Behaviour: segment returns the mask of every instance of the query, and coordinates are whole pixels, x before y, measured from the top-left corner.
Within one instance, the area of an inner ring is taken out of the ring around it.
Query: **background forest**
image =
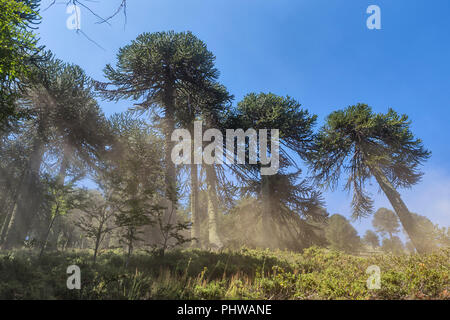
[[[282,96],[269,92],[249,93],[239,102],[220,81],[214,55],[203,41],[191,32],[144,32],[117,52],[116,60],[102,67],[106,81],[93,80],[79,66],[61,61],[38,40],[35,31],[41,21],[39,0],[0,0],[0,246],[0,298],[12,299],[29,298],[280,298],[448,298],[450,228],[438,225],[425,216],[409,210],[398,190],[413,187],[422,180],[421,166],[432,154],[413,132],[408,116],[390,109],[380,114],[362,102],[330,113],[322,126],[317,126],[318,116],[290,96]],[[256,164],[205,164],[175,165],[171,159],[173,147],[172,134],[175,129],[185,128],[194,136],[194,121],[203,121],[203,132],[212,127],[225,134],[227,129],[280,129],[280,170],[274,175],[261,175],[260,154]],[[342,181],[352,197],[352,220],[328,211],[323,191],[336,190]],[[86,269],[85,288],[79,293],[64,292],[64,275],[69,260]],[[366,291],[364,270],[371,264],[383,265],[389,272],[382,275],[387,287],[376,293]],[[105,117],[98,101],[128,101],[131,106],[128,111]],[[376,184],[393,208],[375,208],[367,185]],[[371,216],[373,229],[359,236],[351,222]],[[85,188],[87,178],[96,183],[94,188]],[[127,9],[123,0],[116,14]],[[40,269],[31,272],[32,264],[38,264]],[[353,282],[348,279],[352,273],[357,275]],[[408,283],[409,276],[418,280]]]

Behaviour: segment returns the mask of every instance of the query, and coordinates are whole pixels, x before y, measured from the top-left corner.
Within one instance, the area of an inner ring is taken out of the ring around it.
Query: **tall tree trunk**
[[[200,235],[201,237],[200,231],[201,232],[199,212],[199,192],[198,169],[198,165],[195,161],[195,156],[196,152],[195,147],[194,125],[192,122],[192,127],[190,131],[191,137],[191,163],[190,167],[191,197],[191,224],[192,222],[191,231],[191,238],[196,240],[192,241],[191,245],[195,247],[201,247],[201,242]]]
[[[7,188],[14,191],[10,191],[10,201],[8,201],[8,196],[6,193],[4,196],[4,201],[2,205],[3,207],[2,209],[5,214],[5,218],[3,222],[2,227],[0,231],[0,246],[3,245],[8,229],[11,219],[13,211],[13,207],[16,203],[19,192],[19,188],[22,184],[22,180],[24,179],[24,173],[22,173],[18,183],[14,186],[8,178],[8,184]]]
[[[209,244],[211,248],[221,248],[223,245],[218,234],[217,229],[218,203],[216,189],[216,181],[217,179],[215,169],[213,165],[206,165],[207,186],[208,208],[208,234]]]
[[[262,204],[261,227],[260,242],[263,247],[269,248],[273,248],[276,243],[274,237],[273,239],[274,233],[274,227],[272,223],[272,206],[270,194],[270,177],[266,175],[261,175],[261,196]]]
[[[372,173],[376,179],[381,188],[389,200],[399,218],[402,225],[412,242],[418,253],[422,254],[426,252],[425,248],[421,245],[419,234],[414,222],[411,214],[407,207],[401,198],[400,194],[396,190],[378,167],[373,166],[369,166]]]
[[[97,256],[99,247],[100,245],[102,233],[101,235],[101,229],[99,229],[99,230],[96,237],[94,252],[93,261],[94,266],[96,263]]]
[[[36,138],[33,144],[34,145],[28,166],[24,174],[24,178],[19,187],[19,192],[15,202],[12,208],[11,219],[5,237],[3,247],[8,250],[14,246],[22,244],[29,230],[33,217],[32,213],[39,206],[35,191],[39,182],[39,176],[40,168],[43,158],[44,150],[42,141],[38,138]]]
[[[64,183],[69,162],[67,154],[68,152],[66,148],[64,150],[63,158],[60,167],[59,172],[57,177],[57,181],[58,185],[62,186],[65,184]],[[59,205],[56,209],[54,216],[52,218],[44,239],[39,256],[40,257],[41,257],[47,245],[49,238],[50,233],[56,219],[59,213]],[[56,249],[57,247],[57,238],[56,240]]]
[[[198,164],[191,164],[190,176],[191,182],[191,220],[192,224],[191,231],[191,239],[195,239],[192,243],[193,246],[200,246],[200,220],[198,215],[199,213],[198,185]]]
[[[3,194],[0,194],[0,217],[1,219],[3,215],[3,220],[0,221],[2,222],[1,224],[2,228],[0,228],[0,242],[1,240],[1,234],[2,234],[1,230],[2,230],[6,220],[7,220],[9,215],[9,211],[7,210],[8,206],[8,198],[10,198],[9,194],[7,193],[6,188],[2,190],[0,188],[0,192],[4,191],[3,192]]]
[[[11,200],[15,199],[15,192],[17,188],[14,188],[13,177],[7,168],[0,168],[0,178],[4,181],[4,185],[0,189],[1,194],[0,199],[0,216],[3,216],[2,225],[0,232],[0,245],[1,245],[4,233],[9,223],[10,217],[10,213],[9,207]]]
[[[129,239],[128,244],[128,249],[126,261],[125,266],[128,267],[129,261],[133,251],[133,244],[134,232],[134,228],[132,227],[131,226],[128,230]]]
[[[105,238],[104,243],[104,248],[109,249],[111,241],[111,232],[108,232]]]
[[[10,205],[8,204],[6,198],[5,200],[2,204],[2,205],[4,209],[5,216],[3,222],[2,221],[2,226],[0,230],[0,246],[2,245],[7,231],[8,227],[10,223],[12,213],[10,209]]]
[[[164,124],[165,146],[165,180],[166,188],[165,195],[167,203],[166,218],[170,216],[172,209],[176,211],[177,201],[176,178],[176,171],[174,162],[172,161],[171,154],[174,144],[171,139],[172,134],[175,128],[175,118],[174,89],[169,86],[166,90],[165,98],[163,102],[165,107]],[[172,215],[172,221],[167,221],[167,223],[176,223],[176,215]]]
[[[55,220],[57,216],[57,213],[58,209],[57,207],[55,215],[53,216],[49,225],[43,242],[41,248],[39,255],[39,257],[40,259],[43,254],[45,249],[48,241],[49,235],[53,226]]]

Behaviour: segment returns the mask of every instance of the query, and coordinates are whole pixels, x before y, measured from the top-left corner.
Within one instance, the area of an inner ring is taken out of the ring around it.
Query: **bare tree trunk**
[[[369,166],[372,173],[376,179],[381,188],[389,200],[399,218],[400,221],[404,229],[408,235],[412,243],[420,255],[427,251],[422,246],[418,236],[418,231],[414,222],[411,214],[407,207],[401,198],[400,194],[397,191],[392,185],[379,168],[373,166]]]
[[[195,162],[195,152],[196,154],[194,139],[194,129],[192,126],[191,133],[191,163],[190,167],[191,191],[191,220],[192,224],[191,229],[191,239],[196,239],[191,242],[192,247],[201,247],[200,231],[201,231],[200,225],[199,208],[199,193],[198,170],[198,166]],[[194,124],[191,125],[194,126]]]
[[[5,172],[0,172],[0,173],[5,175],[6,179],[5,187],[3,185],[3,195],[0,202],[0,214],[4,214],[4,218],[0,232],[0,245],[3,243],[5,235],[11,219],[12,210],[11,205],[15,203],[18,192],[18,186],[20,186],[23,178],[23,173],[21,176],[18,184],[13,182],[12,179],[4,169],[0,169]]]
[[[67,170],[69,163],[67,154],[67,150],[65,147],[63,157],[60,168],[57,178],[57,183],[61,186],[65,185],[64,184],[65,179]],[[57,217],[59,213],[59,205],[58,205],[55,212],[55,215],[52,217],[51,222],[46,233],[46,235],[41,248],[41,253],[40,251],[39,257],[41,257],[47,245],[49,236],[55,220]],[[56,244],[56,250],[57,248],[57,242]],[[57,238],[56,243],[58,240]]]
[[[7,201],[7,195],[5,195],[5,200],[3,204],[4,205],[5,219],[4,219],[0,233],[0,245],[3,245],[8,229],[12,216],[13,211],[13,207],[15,204],[17,200],[17,198],[19,194],[19,188],[22,184],[22,182],[24,178],[24,174],[22,174],[22,175],[19,182],[15,187],[13,192],[10,193],[12,193],[10,202]],[[11,184],[8,187],[13,188]]]
[[[262,205],[261,226],[261,230],[260,241],[262,246],[268,248],[273,248],[275,243],[273,236],[274,232],[274,227],[272,223],[272,206],[270,194],[270,181],[269,176],[265,175],[261,175],[261,195]]]
[[[200,220],[198,215],[199,213],[198,185],[198,164],[191,164],[190,176],[191,180],[191,220],[192,224],[191,231],[191,238],[196,240],[191,242],[193,246],[200,246]]]
[[[133,245],[134,229],[132,226],[128,231],[129,236],[128,249],[126,261],[125,266],[128,267],[129,261],[131,257],[133,250]]]
[[[175,128],[175,121],[174,98],[174,90],[170,86],[167,90],[166,95],[164,101],[165,109],[164,124],[165,146],[165,176],[166,190],[165,194],[167,201],[166,217],[168,217],[174,208],[176,211],[177,201],[176,178],[176,170],[174,162],[172,161],[171,154],[174,144],[171,139],[172,134]],[[176,223],[176,215],[173,215],[172,220],[174,221],[168,221],[168,223]]]
[[[217,179],[215,169],[213,165],[206,165],[207,186],[208,208],[208,232],[209,246],[212,248],[221,248],[223,245],[218,234],[217,229],[218,204],[216,186],[216,181]]]
[[[4,220],[2,224],[2,227],[0,231],[0,245],[2,245],[4,241],[4,240],[8,227],[10,223],[12,213],[9,207],[9,206],[5,201],[4,205],[6,210],[5,211],[5,216]]]
[[[101,232],[99,231],[96,238],[94,252],[93,260],[93,264],[96,264],[97,255],[100,244],[101,236]]]
[[[39,254],[39,258],[41,258],[43,254],[47,244],[49,235],[55,220],[57,216],[58,207],[56,210],[56,214],[52,217],[51,221],[47,230],[45,238],[42,244],[41,249]]]
[[[3,236],[3,229],[5,228],[5,224],[9,224],[10,214],[9,210],[8,209],[8,202],[9,194],[4,190],[3,194],[0,198],[0,217],[3,216],[3,220],[2,221],[0,231],[0,244],[1,244]]]
[[[33,191],[39,182],[39,174],[44,152],[42,143],[39,138],[35,139],[33,151],[31,155],[28,167],[24,174],[24,178],[19,188],[18,195],[12,209],[11,217],[8,229],[5,235],[5,240],[3,246],[5,249],[9,249],[16,245],[20,245],[25,239],[33,218],[32,211],[38,207],[35,193]]]

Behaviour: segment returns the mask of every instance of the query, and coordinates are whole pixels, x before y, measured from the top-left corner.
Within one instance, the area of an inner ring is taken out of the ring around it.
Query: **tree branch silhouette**
[[[98,2],[100,1],[84,0],[71,0],[56,2],[58,1],[54,0],[42,11],[45,11],[52,7],[56,4],[65,4],[66,6],[70,4],[77,5],[84,8],[90,12],[93,15],[101,21],[96,22],[99,24],[105,23],[109,25],[110,25],[109,21],[115,17],[122,12],[123,12],[125,20],[125,26],[127,22],[127,0],[121,0],[120,4],[117,8],[113,14],[106,18],[104,18],[97,13],[89,7],[90,6],[84,3],[85,2]]]
[[[106,18],[104,18],[97,13],[86,4],[82,2],[98,2],[100,1],[86,0],[70,0],[57,2],[56,0],[52,0],[52,2],[42,11],[45,11],[57,4],[64,4],[67,6],[71,4],[75,6],[79,6],[84,8],[88,11],[94,16],[101,21],[96,22],[97,24],[101,24],[105,23],[109,25],[112,25],[108,22],[122,12],[123,12],[125,21],[124,26],[126,26],[127,22],[127,0],[121,0],[120,4],[114,12],[113,14]],[[83,35],[87,39],[103,50],[106,50],[94,40],[88,36],[85,32],[81,31],[81,29],[77,29],[76,32]]]

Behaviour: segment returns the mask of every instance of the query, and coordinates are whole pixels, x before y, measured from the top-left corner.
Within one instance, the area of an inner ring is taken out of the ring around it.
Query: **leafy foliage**
[[[423,148],[421,139],[416,139],[409,128],[410,124],[406,115],[400,115],[390,108],[386,114],[374,113],[370,107],[364,104],[359,104],[343,110],[333,112],[328,116],[326,124],[317,135],[315,151],[310,159],[311,167],[318,182],[332,189],[336,188],[342,173],[348,173],[345,189],[354,191],[352,203],[354,217],[364,216],[372,212],[373,202],[364,189],[367,181],[372,175],[371,166],[378,167],[395,187],[409,187],[417,183],[422,175],[419,170],[421,163],[430,157],[430,152]]]
[[[387,234],[392,238],[394,234],[399,233],[399,222],[397,217],[394,212],[385,208],[381,208],[376,211],[373,217],[372,224],[376,231],[384,235]]]
[[[375,248],[380,246],[380,243],[379,238],[376,233],[371,230],[367,230],[363,238],[363,242]]]
[[[347,219],[341,215],[337,214],[331,216],[328,220],[328,224],[325,230],[325,235],[331,247],[336,250],[340,250],[348,252],[355,252],[359,249],[360,245],[360,239],[356,231],[353,226],[349,223]]]
[[[32,31],[34,25],[40,22],[38,11],[40,0],[0,0],[0,111],[0,132],[5,130],[9,126],[12,119],[20,117],[20,113],[16,108],[16,101],[20,93],[20,79],[27,77],[30,71],[31,64],[37,60],[37,55],[40,49],[37,44],[38,40]]]
[[[243,248],[239,250],[216,252],[196,250],[170,251],[164,257],[140,252],[133,255],[126,266],[127,256],[113,251],[102,254],[95,265],[91,263],[92,253],[85,251],[45,254],[38,265],[29,252],[19,251],[0,254],[0,280],[2,284],[0,291],[0,299],[261,299],[348,299],[357,300],[380,299],[450,299],[449,290],[450,253],[448,249],[426,255],[408,255],[394,256],[386,254],[364,258],[312,247],[300,254],[286,251],[252,250]],[[66,267],[72,264],[78,265],[82,271],[81,290],[66,290]],[[366,284],[367,278],[366,269],[372,265],[378,265],[381,270],[381,290],[368,290]]]

